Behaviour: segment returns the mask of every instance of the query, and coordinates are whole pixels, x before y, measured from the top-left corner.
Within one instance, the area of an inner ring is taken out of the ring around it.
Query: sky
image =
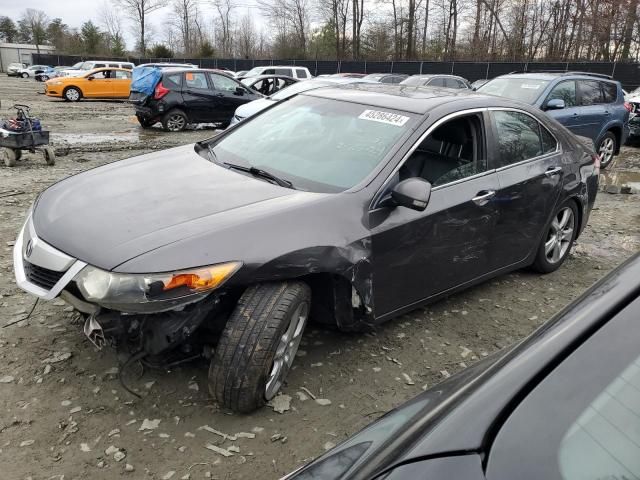
[[[90,19],[96,24],[100,25],[98,12],[104,0],[25,0],[17,2],[13,0],[0,0],[0,15],[8,16],[16,22],[20,17],[26,8],[31,8],[44,11],[50,19],[59,17],[72,28],[78,28],[86,21]],[[264,20],[260,15],[257,5],[257,0],[238,0],[236,14],[244,16],[249,11],[259,29],[265,24]],[[165,7],[150,14],[149,21],[155,32],[154,41],[160,41],[164,40],[161,29],[163,24],[170,13],[170,7]],[[135,41],[129,20],[124,20],[127,48],[133,49]],[[211,7],[202,2],[201,9],[205,14],[207,21],[212,18],[213,12]]]

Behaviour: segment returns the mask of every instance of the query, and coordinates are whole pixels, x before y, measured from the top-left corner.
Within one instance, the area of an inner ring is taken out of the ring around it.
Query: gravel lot
[[[41,156],[28,154],[12,169],[0,165],[0,325],[19,322],[0,331],[0,462],[6,479],[151,478],[155,479],[206,478],[229,479],[252,478],[276,478],[333,446],[394,406],[488,354],[525,336],[640,248],[640,195],[599,194],[589,225],[563,268],[547,277],[520,270],[390,322],[373,334],[342,334],[310,327],[305,334],[301,350],[277,406],[283,406],[283,414],[267,407],[251,415],[233,415],[218,408],[207,395],[206,364],[194,364],[166,372],[150,371],[139,377],[129,374],[127,381],[144,397],[139,401],[120,388],[114,351],[96,351],[85,338],[73,311],[61,301],[39,303],[30,318],[23,321],[35,301],[15,286],[12,267],[12,245],[25,213],[38,192],[59,179],[105,163],[150,151],[192,142],[214,135],[214,130],[195,130],[175,134],[140,129],[129,106],[120,102],[84,101],[73,105],[36,94],[43,86],[35,81],[0,77],[0,118],[12,114],[12,103],[27,103],[51,131],[60,156],[55,167],[47,167]],[[612,169],[620,174],[638,175],[640,164],[639,150],[626,148]],[[207,448],[207,444],[231,450],[233,456],[225,457]],[[311,396],[331,401],[317,403]]]

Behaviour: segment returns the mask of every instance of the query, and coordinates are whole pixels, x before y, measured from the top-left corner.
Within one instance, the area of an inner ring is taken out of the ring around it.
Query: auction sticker
[[[389,112],[380,111],[367,109],[357,118],[361,119],[379,122],[396,126],[404,126],[409,119],[409,117]]]

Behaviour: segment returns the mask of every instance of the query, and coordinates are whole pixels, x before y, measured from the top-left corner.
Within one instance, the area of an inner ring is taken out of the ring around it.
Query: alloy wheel
[[[69,88],[65,93],[65,97],[69,100],[71,101],[75,101],[79,100],[80,96],[79,91],[73,88]]]
[[[307,302],[303,302],[297,307],[292,316],[289,326],[283,334],[278,345],[275,353],[272,367],[266,384],[265,393],[266,401],[274,397],[281,387],[286,376],[293,362],[299,346],[309,313],[309,306]]]
[[[167,122],[167,129],[171,131],[178,131],[182,130],[185,126],[186,122],[185,118],[179,114],[175,114],[170,116]]]
[[[545,254],[548,262],[552,264],[557,263],[563,259],[568,249],[570,248],[575,224],[575,220],[573,210],[569,207],[565,207],[558,212],[551,223],[545,244]]]
[[[602,164],[608,164],[611,160],[613,158],[615,145],[612,138],[606,137],[608,138],[603,139],[600,145],[598,152],[600,156],[600,160]]]

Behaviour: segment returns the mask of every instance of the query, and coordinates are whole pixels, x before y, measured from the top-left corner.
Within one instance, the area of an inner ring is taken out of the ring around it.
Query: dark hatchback
[[[137,119],[142,127],[149,128],[159,121],[166,131],[181,131],[189,124],[204,123],[220,124],[221,128],[226,128],[230,122],[237,107],[243,104],[263,97],[259,93],[255,92],[227,74],[217,70],[195,69],[184,69],[167,69],[162,72],[161,80],[155,87],[153,95],[146,95],[140,92],[132,91],[128,100],[134,105]]]
[[[518,479],[573,480],[640,479],[640,295],[640,255],[636,255],[519,344],[484,360],[432,388],[383,417],[307,466],[282,480],[514,480]]]
[[[539,109],[509,100],[467,91],[357,83],[342,87],[313,89],[280,102],[205,141],[109,164],[63,180],[40,194],[14,246],[16,284],[44,300],[60,296],[86,315],[85,334],[98,345],[107,340],[129,350],[132,360],[169,364],[203,356],[210,359],[209,389],[220,404],[239,412],[251,411],[274,397],[286,379],[308,319],[347,331],[366,331],[400,314],[506,272],[530,266],[543,273],[558,269],[568,256],[572,244],[586,225],[597,192],[598,156]]]

